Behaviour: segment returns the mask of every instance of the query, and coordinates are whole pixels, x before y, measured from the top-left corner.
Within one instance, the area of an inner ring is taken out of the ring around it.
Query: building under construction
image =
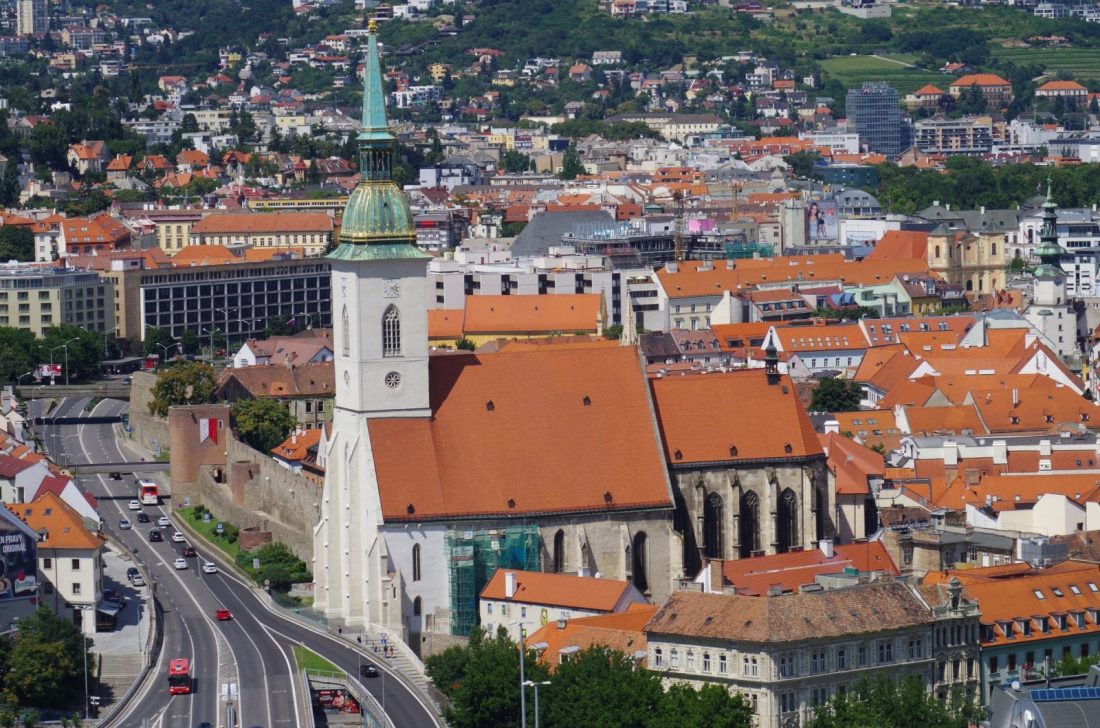
[[[478,599],[481,591],[498,568],[540,571],[540,536],[538,526],[525,525],[496,529],[449,530],[445,540],[445,556],[448,566],[449,589],[451,609],[451,634],[467,636],[478,622]]]
[[[678,258],[696,260],[721,259],[726,257],[725,246],[731,243],[743,243],[736,236],[683,232],[678,236],[674,223],[665,228],[642,229],[625,221],[603,225],[582,225],[562,239],[563,244],[572,245],[577,253],[607,256],[612,268],[625,269],[662,265]]]

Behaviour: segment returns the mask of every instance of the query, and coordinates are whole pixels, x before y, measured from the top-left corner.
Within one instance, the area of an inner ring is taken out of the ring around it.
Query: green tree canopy
[[[860,386],[855,381],[841,379],[834,377],[828,377],[821,380],[812,393],[811,410],[818,412],[847,412],[859,410],[859,403],[862,397]]]
[[[563,156],[562,168],[558,176],[563,180],[572,180],[585,173],[585,169],[581,161],[578,153],[575,144],[570,144]]]
[[[530,158],[526,155],[519,151],[514,149],[509,149],[501,157],[500,165],[507,173],[516,174],[526,172],[530,167]]]
[[[25,262],[34,260],[34,237],[31,231],[24,226],[5,225],[0,228],[0,261],[16,260]]]
[[[276,399],[268,398],[238,400],[232,408],[236,429],[242,440],[259,451],[267,453],[286,439],[295,428],[297,423],[287,407]]]
[[[972,723],[977,723],[980,713],[973,703],[958,695],[954,695],[947,705],[941,704],[938,698],[928,692],[920,678],[908,677],[895,681],[886,676],[874,682],[863,681],[848,693],[835,695],[823,706],[816,708],[814,717],[807,722],[807,728],[930,728],[965,728]]]
[[[147,327],[145,331],[145,337],[143,343],[143,348],[146,355],[156,354],[166,361],[174,356],[178,353],[173,346],[175,342],[169,329],[154,327]]]
[[[17,635],[9,645],[5,639],[3,664],[5,671],[3,681],[5,692],[15,697],[20,705],[27,706],[59,707],[81,700],[83,696],[82,676],[84,668],[83,660],[87,659],[84,637],[72,622],[56,616],[46,606],[41,606],[33,616],[21,621]]]
[[[190,362],[163,370],[158,374],[153,390],[153,398],[149,405],[151,413],[160,416],[166,416],[171,406],[203,404],[209,402],[216,387],[213,369],[208,365],[197,362]]]
[[[68,379],[73,382],[84,381],[96,378],[101,374],[101,364],[107,343],[105,334],[69,324],[62,325],[45,329],[39,346],[43,362],[68,363]],[[66,376],[63,370],[62,377]]]

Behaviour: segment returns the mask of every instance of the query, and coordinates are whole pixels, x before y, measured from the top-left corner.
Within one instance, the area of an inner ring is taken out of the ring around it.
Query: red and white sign
[[[199,442],[203,443],[209,440],[216,444],[218,441],[217,437],[218,433],[218,426],[219,420],[215,418],[201,418],[198,420],[199,430]]]
[[[60,377],[62,373],[62,368],[61,364],[40,364],[37,369],[37,376],[39,379]]]

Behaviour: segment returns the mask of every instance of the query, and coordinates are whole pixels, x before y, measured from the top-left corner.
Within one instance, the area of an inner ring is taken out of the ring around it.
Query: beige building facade
[[[77,270],[33,267],[25,264],[8,264],[0,267],[0,325],[29,330],[42,337],[43,330],[63,324],[72,324],[92,331],[107,332],[115,331],[114,299],[113,283],[96,273]]]

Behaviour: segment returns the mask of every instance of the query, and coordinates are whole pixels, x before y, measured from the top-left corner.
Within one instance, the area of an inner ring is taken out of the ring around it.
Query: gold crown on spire
[[[378,23],[376,18],[373,15],[368,22],[368,32],[372,34],[377,34],[378,30]]]

